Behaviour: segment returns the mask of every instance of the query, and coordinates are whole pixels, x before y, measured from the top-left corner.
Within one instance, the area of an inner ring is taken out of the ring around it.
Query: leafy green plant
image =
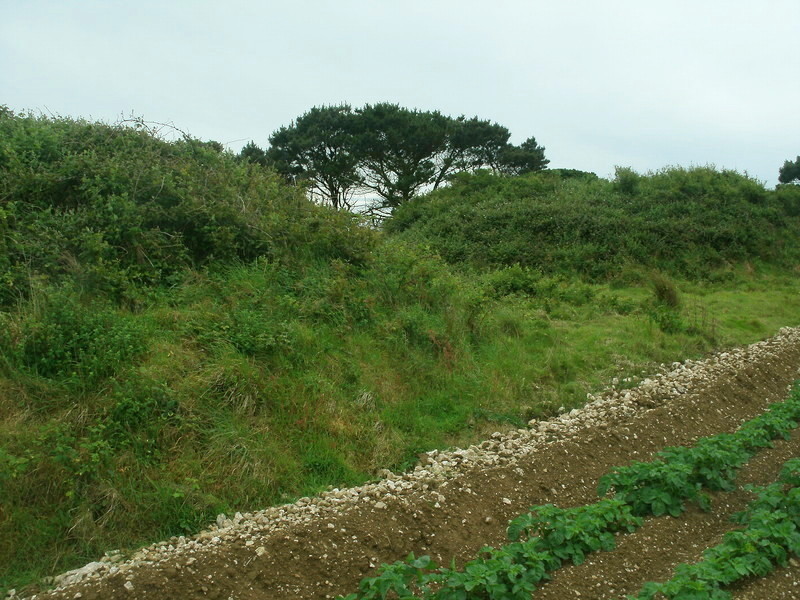
[[[730,490],[737,470],[759,449],[770,446],[773,439],[786,436],[797,424],[796,418],[800,409],[800,392],[796,387],[786,401],[771,405],[768,411],[744,424],[734,434],[720,434],[701,439],[694,447],[667,448],[656,454],[656,460],[648,463],[635,461],[632,465],[617,467],[601,478],[597,492],[602,496],[613,490],[615,496],[630,504],[634,514],[639,515],[668,513],[676,517],[683,512],[685,500],[693,501],[706,511],[710,508],[710,500],[701,489],[720,490]]]
[[[615,499],[605,499],[592,505],[567,509],[561,509],[553,505],[536,506],[529,513],[519,516],[509,524],[508,535],[512,542],[499,548],[484,547],[477,558],[466,563],[462,569],[437,567],[427,556],[418,559],[411,555],[406,561],[382,566],[377,577],[364,579],[361,584],[361,593],[348,596],[344,600],[386,598],[391,590],[399,599],[422,598],[434,600],[461,600],[465,598],[508,600],[529,598],[538,583],[547,578],[549,572],[560,567],[565,560],[580,565],[589,552],[614,549],[615,542],[614,533],[625,530],[632,531],[641,524],[641,519],[632,515],[629,507]]]
[[[376,577],[366,578],[360,584],[361,593],[348,595],[343,599],[348,600],[362,599],[367,600],[386,599],[392,591],[399,600],[412,600],[417,597],[411,589],[415,587],[426,590],[430,579],[426,572],[436,566],[428,556],[415,557],[412,552],[405,561],[381,565],[380,575]]]
[[[644,585],[638,595],[627,595],[628,600],[652,600],[657,597],[679,600],[730,600],[731,594],[721,588],[747,577],[760,577],[768,574],[778,565],[786,565],[791,555],[800,553],[800,489],[797,473],[800,468],[800,460],[794,459],[784,465],[778,482],[765,487],[747,486],[748,490],[756,494],[756,498],[749,503],[746,510],[733,516],[733,520],[745,528],[726,533],[722,543],[703,552],[703,561],[693,564],[683,564],[676,567],[674,576],[666,582],[650,582]]]
[[[651,514],[657,516],[668,514],[678,517],[685,509],[684,501],[689,500],[697,502],[701,507],[708,509],[710,505],[707,495],[703,494],[700,483],[692,479],[693,470],[691,465],[681,462],[672,464],[657,460],[649,463],[638,462],[622,467],[616,467],[613,471],[601,478],[598,490],[599,495],[604,495],[613,489],[614,495],[630,506],[633,514],[642,516]]]
[[[122,368],[144,351],[147,333],[141,323],[108,305],[101,302],[83,303],[74,296],[64,291],[57,291],[41,303],[37,312],[26,315],[18,322],[14,338],[5,338],[5,352],[15,366],[42,377],[66,381],[81,385],[90,385]]]
[[[535,507],[531,512],[520,516],[512,520],[508,528],[508,537],[512,540],[517,540],[524,536],[530,539],[535,536],[539,538],[535,546],[541,551],[548,551],[559,560],[570,560],[576,565],[584,562],[586,554],[600,550],[608,551],[615,547],[614,533],[621,531],[633,531],[642,524],[641,518],[634,516],[631,507],[619,499],[603,499],[598,502],[590,505],[564,509],[551,505]]]

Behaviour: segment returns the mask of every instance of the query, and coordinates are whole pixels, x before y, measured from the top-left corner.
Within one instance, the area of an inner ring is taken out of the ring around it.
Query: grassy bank
[[[680,328],[664,332],[653,314],[653,291],[642,287],[584,286],[587,302],[513,296],[491,301],[480,297],[472,282],[450,276],[437,296],[447,298],[446,306],[438,306],[414,284],[415,268],[401,284],[377,269],[343,285],[336,270],[324,268],[281,284],[281,273],[258,264],[232,268],[216,275],[196,275],[171,293],[168,301],[159,301],[133,313],[75,296],[34,298],[36,318],[27,304],[4,317],[20,348],[42,331],[61,342],[81,335],[84,326],[98,345],[82,354],[73,371],[46,376],[8,353],[0,389],[3,490],[2,557],[5,585],[13,586],[93,560],[103,552],[196,531],[222,512],[253,510],[333,486],[355,484],[375,476],[380,468],[408,468],[423,450],[478,441],[490,433],[583,404],[587,395],[613,379],[635,378],[653,369],[653,363],[696,357],[715,348],[758,340],[800,320],[800,287],[793,279],[770,276],[682,291],[682,306],[674,311]],[[416,294],[399,308],[380,304],[380,294],[388,289]],[[341,305],[349,300],[365,312],[358,320]]]

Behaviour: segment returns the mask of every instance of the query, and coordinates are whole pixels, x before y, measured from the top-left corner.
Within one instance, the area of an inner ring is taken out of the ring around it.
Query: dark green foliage
[[[800,181],[800,156],[798,156],[795,161],[786,160],[784,164],[779,171],[779,177],[778,179],[780,183],[785,184],[794,183]]]
[[[247,161],[258,164],[264,167],[268,166],[271,162],[269,159],[265,150],[261,148],[252,141],[250,141],[243,147],[238,156],[239,160]]]
[[[487,167],[510,176],[544,169],[549,162],[544,156],[544,149],[531,137],[518,147],[508,143],[509,131],[501,125],[477,118],[449,117],[437,111],[414,110],[383,102],[353,110],[347,105],[312,108],[287,127],[283,127],[271,135],[266,159],[292,182],[308,182],[313,196],[337,208],[352,208],[351,198],[358,190],[378,194],[380,209],[392,209],[410,200],[426,189],[436,189],[458,173]],[[242,151],[254,161],[260,158],[258,148],[249,145]]]
[[[239,161],[213,144],[187,138],[169,144],[140,129],[81,121],[17,115],[7,112],[0,115],[0,137],[3,141],[0,165],[0,244],[0,305],[28,295],[33,279],[75,281],[84,291],[109,293],[132,300],[138,298],[137,286],[173,284],[186,268],[203,266],[214,261],[251,260],[259,256],[282,257],[297,251],[358,262],[371,247],[371,233],[359,227],[353,217],[326,214],[271,172],[249,161]]]
[[[394,104],[382,103],[374,105],[368,105],[359,110],[359,125],[358,152],[364,172],[364,186],[380,196],[384,205],[392,208],[398,206],[418,194],[419,190],[436,179],[437,169],[435,158],[447,149],[449,118],[438,112],[426,112],[406,109]]]
[[[62,291],[54,293],[41,304],[36,312],[30,313],[12,329],[0,333],[0,354],[5,357],[7,366],[24,370],[33,375],[81,386],[91,386],[116,372],[145,350],[147,332],[138,321],[99,301],[84,304],[74,296]]]
[[[571,179],[594,180],[598,179],[598,176],[594,173],[575,169],[561,168],[557,168],[553,169],[549,169],[548,172],[556,174],[562,179]]]
[[[797,458],[787,461],[784,465],[781,471],[779,478],[781,482],[794,487],[800,487],[800,459]]]
[[[614,190],[626,196],[632,196],[641,192],[640,187],[643,176],[631,169],[632,168],[618,167],[615,172],[615,177],[613,181]]]
[[[146,378],[139,377],[115,384],[112,396],[114,401],[105,415],[106,437],[116,450],[129,449],[147,462],[159,458],[164,446],[164,436],[168,428],[175,428],[181,424],[183,416],[174,392],[162,382],[153,381]]]
[[[777,185],[775,193],[777,201],[782,207],[786,214],[792,217],[796,217],[800,216],[800,185],[790,184],[784,185]]]
[[[361,156],[356,147],[358,121],[349,104],[340,106],[314,107],[300,117],[288,127],[282,127],[270,136],[270,146],[266,157],[289,181],[306,181],[313,195],[317,195],[335,208],[351,208],[350,202],[354,193],[361,183],[361,176],[358,170]]]
[[[507,148],[514,148],[507,141],[510,135],[508,129],[496,123],[474,117],[470,119],[462,116],[455,119],[450,119],[448,125],[448,139],[447,148],[441,159],[437,161],[438,169],[437,175],[433,183],[434,190],[457,172],[471,170],[488,167],[497,170],[502,167],[504,154]],[[549,161],[544,161],[542,168]]]
[[[595,289],[579,280],[561,275],[544,275],[536,270],[516,264],[511,266],[490,271],[485,275],[489,293],[496,297],[515,295],[527,296],[549,312],[552,306],[565,305],[582,306],[595,300]]]
[[[575,176],[546,171],[516,178],[499,177],[486,172],[458,175],[450,186],[400,207],[385,224],[386,231],[429,244],[450,263],[467,263],[479,268],[497,268],[516,264],[546,273],[562,273],[596,280],[614,277],[630,265],[639,265],[673,275],[695,279],[709,278],[716,271],[747,260],[790,266],[798,259],[797,203],[790,190],[767,191],[762,184],[737,173],[706,168],[673,168],[642,176],[629,169],[618,169],[615,181]]]
[[[468,119],[464,117],[452,118],[435,111],[410,110],[394,104],[380,103],[366,106],[357,111],[359,132],[357,146],[364,187],[380,196],[384,207],[393,208],[406,203],[426,188],[436,189],[456,173],[487,167],[522,171],[544,169],[547,163],[542,151],[531,137],[520,149],[507,144],[509,133],[506,128],[477,118]]]
[[[535,138],[531,137],[524,142],[519,146],[508,144],[503,147],[499,153],[497,170],[503,174],[513,176],[523,175],[529,173],[545,170],[550,161],[545,158],[544,152],[545,148],[538,145]]]

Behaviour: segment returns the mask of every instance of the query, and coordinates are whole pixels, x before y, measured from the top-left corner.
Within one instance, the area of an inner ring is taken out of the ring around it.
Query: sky
[[[576,168],[612,178],[617,165],[645,172],[672,166],[713,166],[741,171],[773,187],[784,161],[800,155],[800,13],[797,0],[549,0],[329,0],[239,1],[177,0],[0,0],[0,103],[14,110],[113,122],[132,116],[173,125],[197,138],[217,140],[236,153],[248,140],[267,148],[270,134],[314,106],[348,103],[355,107],[386,101],[407,107],[491,120],[508,127],[516,144],[532,136],[543,146],[551,168]]]

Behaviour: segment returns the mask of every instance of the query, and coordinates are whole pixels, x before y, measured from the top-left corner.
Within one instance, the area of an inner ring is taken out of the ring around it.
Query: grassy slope
[[[16,141],[3,147],[4,195],[4,303],[0,311],[0,588],[15,587],[96,558],[104,551],[195,531],[221,512],[255,509],[334,485],[356,484],[383,468],[404,468],[426,449],[476,441],[490,432],[583,403],[587,393],[614,377],[636,376],[650,363],[693,357],[722,345],[748,343],[800,320],[799,285],[779,268],[758,273],[732,269],[716,284],[680,280],[681,306],[661,307],[640,272],[589,285],[568,274],[553,278],[514,268],[461,274],[413,242],[389,239],[358,227],[348,217],[318,209],[272,178],[191,141],[172,144],[91,124],[5,117],[6,138]]]

